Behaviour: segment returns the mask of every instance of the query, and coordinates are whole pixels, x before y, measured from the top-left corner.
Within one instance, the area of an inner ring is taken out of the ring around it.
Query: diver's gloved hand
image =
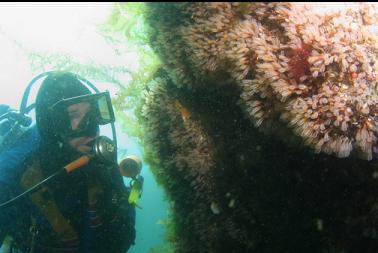
[[[143,191],[143,184],[144,180],[143,176],[139,175],[138,175],[130,182],[131,188],[131,189],[128,200],[129,204],[130,204],[139,208],[141,208],[138,204],[138,202],[140,198]]]
[[[104,227],[105,231],[110,231],[106,235],[111,237],[110,240],[105,240],[109,242],[115,242],[110,244],[107,252],[122,253],[127,251],[135,242],[136,233],[135,226],[135,207],[129,204],[127,196],[121,199],[117,210],[111,218],[109,222],[106,227]]]

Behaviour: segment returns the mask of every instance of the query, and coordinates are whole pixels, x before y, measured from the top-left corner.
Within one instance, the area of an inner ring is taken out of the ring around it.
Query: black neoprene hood
[[[91,94],[90,90],[83,84],[82,84],[74,74],[67,72],[58,72],[48,76],[42,83],[40,88],[37,94],[36,101],[36,106],[35,110],[36,116],[36,122],[42,139],[50,138],[51,139],[57,139],[58,137],[56,131],[52,122],[54,122],[54,117],[60,117],[63,115],[52,114],[49,108],[54,104],[60,100],[78,96],[87,94]]]

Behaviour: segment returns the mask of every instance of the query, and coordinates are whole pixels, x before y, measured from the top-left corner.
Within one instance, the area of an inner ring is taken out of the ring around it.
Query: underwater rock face
[[[171,198],[175,202],[173,206],[177,220],[177,225],[182,232],[181,236],[186,237],[191,237],[195,236],[205,241],[212,242],[212,233],[202,233],[202,226],[211,226],[204,210],[210,211],[211,202],[214,189],[213,171],[215,168],[213,148],[211,139],[204,131],[201,122],[197,119],[193,118],[190,111],[180,101],[180,96],[176,93],[177,89],[171,85],[165,77],[159,77],[148,84],[149,90],[144,93],[145,102],[142,112],[147,122],[145,133],[150,149],[155,151],[160,161],[161,170],[154,170],[154,174],[158,176],[158,180],[162,181]],[[174,240],[177,250],[184,246],[178,241]],[[186,210],[192,210],[189,214]],[[190,226],[191,230],[185,230]],[[190,246],[187,250],[191,250]]]
[[[153,6],[150,24],[154,28],[151,43],[163,60],[174,83],[193,89],[203,85],[221,86],[229,84],[236,85],[241,89],[241,104],[246,114],[256,126],[264,129],[271,128],[275,121],[281,120],[298,135],[317,152],[323,152],[345,158],[354,153],[365,159],[370,160],[378,153],[376,139],[378,132],[377,115],[378,111],[377,80],[378,63],[376,63],[378,30],[378,14],[375,3],[205,3],[183,4]],[[170,13],[162,15],[163,8]]]
[[[220,91],[187,92],[174,87],[167,77],[163,76],[152,81],[144,95],[146,100],[143,112],[146,122],[145,136],[147,145],[156,153],[161,166],[152,168],[155,175],[164,187],[171,202],[174,213],[174,235],[169,239],[175,247],[175,252],[245,252],[260,253],[283,252],[298,252],[373,253],[378,247],[378,239],[376,235],[378,227],[378,219],[376,195],[378,191],[378,166],[371,162],[355,159],[340,159],[329,155],[315,154],[308,148],[300,149],[288,146],[274,135],[270,136],[260,132],[244,118],[241,110],[237,105],[237,91],[230,87]]]
[[[317,253],[378,253],[378,167],[375,161],[377,126],[376,120],[377,84],[376,76],[377,32],[377,14],[374,3],[305,3],[149,3],[147,21],[151,28],[151,44],[160,57],[168,74],[161,75],[146,87],[144,111],[146,144],[155,151],[160,167],[153,172],[163,185],[173,203],[175,232],[173,240],[177,252],[248,252],[255,253],[296,252]]]

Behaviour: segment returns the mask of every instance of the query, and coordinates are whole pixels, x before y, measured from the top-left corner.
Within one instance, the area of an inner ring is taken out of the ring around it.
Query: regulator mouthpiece
[[[109,138],[105,136],[100,136],[96,138],[94,142],[93,149],[95,156],[103,162],[108,164],[111,163],[115,163],[116,161],[116,153],[117,151],[114,142]]]

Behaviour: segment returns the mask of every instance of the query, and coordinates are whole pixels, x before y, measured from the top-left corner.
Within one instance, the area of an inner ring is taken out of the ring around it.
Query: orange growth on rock
[[[305,75],[309,75],[311,74],[310,69],[310,65],[308,61],[308,58],[311,52],[311,46],[307,45],[308,44],[303,44],[301,48],[293,49],[292,49],[288,52],[288,56],[290,59],[289,63],[290,69],[291,72],[296,81],[299,82],[300,78]]]
[[[176,99],[175,102],[175,107],[179,110],[183,120],[185,122],[191,115],[190,111],[186,108]]]

